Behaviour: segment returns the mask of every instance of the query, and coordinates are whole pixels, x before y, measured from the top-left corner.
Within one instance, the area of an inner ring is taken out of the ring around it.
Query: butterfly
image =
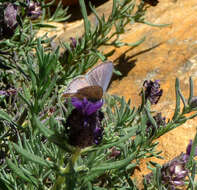
[[[107,89],[111,79],[113,71],[113,63],[110,61],[106,61],[90,70],[87,74],[80,76],[77,77],[72,80],[68,86],[66,90],[63,94],[64,97],[75,97],[81,99],[86,98],[89,100],[96,101],[101,99],[104,93]]]

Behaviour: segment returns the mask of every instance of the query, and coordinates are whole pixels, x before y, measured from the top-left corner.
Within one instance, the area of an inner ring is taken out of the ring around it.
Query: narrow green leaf
[[[193,91],[194,91],[193,88],[193,81],[191,76],[189,79],[190,89],[190,91],[189,96],[188,103],[189,105],[191,101],[193,97],[193,95],[194,94]]]
[[[193,141],[192,142],[192,147],[190,155],[189,160],[187,164],[189,166],[191,166],[193,158],[194,158],[197,146],[197,131]]]
[[[51,24],[37,23],[32,25],[35,27],[42,28],[44,27],[47,28],[57,28],[57,26]]]
[[[46,91],[44,92],[46,92],[39,103],[39,106],[42,108],[44,105],[47,99],[51,93],[53,89],[56,84],[57,77],[55,75],[54,78],[51,80],[49,85]]]
[[[130,163],[132,164],[128,164],[126,167],[126,171],[133,169],[137,166],[137,163]]]
[[[33,121],[37,128],[38,127],[39,128],[42,133],[43,133],[45,137],[49,138],[50,136],[54,135],[54,132],[48,128],[43,125],[38,118],[37,118],[34,114],[32,118],[33,120]]]
[[[0,119],[7,120],[5,121],[12,122],[12,118],[8,115],[10,114],[8,114],[2,110],[0,110]]]
[[[37,178],[35,178],[31,172],[27,169],[21,166],[21,169],[26,176],[28,176],[29,180],[31,180],[32,183],[37,186],[39,182]]]
[[[43,166],[49,168],[53,167],[53,163],[45,160],[42,158],[33,154],[22,148],[17,145],[18,144],[13,143],[13,146],[15,150],[25,158],[25,159],[33,162]]]
[[[28,182],[31,183],[31,180],[27,177],[24,175],[23,171],[19,168],[10,160],[6,158],[6,161],[11,170],[19,176],[19,177]]]
[[[43,5],[40,7],[45,8],[52,6],[55,2],[57,0],[53,0],[45,4],[41,4]]]
[[[124,44],[131,47],[135,47],[139,45],[145,41],[146,37],[143,37],[143,38],[136,42],[132,43],[126,43]]]
[[[97,51],[96,52],[92,51],[90,52],[92,53],[96,56],[98,56],[103,62],[106,58],[101,52]]]
[[[164,27],[172,25],[173,24],[156,24],[150,23],[146,21],[142,21],[141,23],[148,24],[146,25],[157,27]]]
[[[103,55],[106,57],[109,57],[113,55],[115,51],[115,49],[114,49],[109,52]]]
[[[148,119],[156,130],[157,130],[158,127],[156,122],[152,116],[150,112],[147,108],[148,107],[144,106]]]
[[[94,179],[96,179],[104,173],[105,173],[105,170],[98,170],[100,171],[95,171],[90,174],[89,173],[86,177],[85,175],[84,178],[85,183],[86,183],[93,180]]]
[[[115,16],[117,8],[116,5],[116,3],[117,5],[116,0],[113,0],[113,5],[112,9],[111,18],[113,18]]]
[[[186,110],[187,106],[186,100],[185,99],[183,95],[180,90],[179,88],[178,92],[181,99],[183,103],[184,107],[183,109]]]
[[[113,73],[114,73],[118,76],[122,76],[122,73],[118,70],[114,69]]]
[[[10,190],[10,187],[9,189],[1,178],[0,179],[0,184],[1,190]]]
[[[179,96],[180,83],[178,78],[176,78],[175,86],[176,100],[176,105],[174,114],[172,120],[176,120],[178,116],[180,113],[180,94]]]
[[[194,179],[193,181],[192,176],[188,175],[189,179],[189,183],[190,182],[188,186],[187,190],[189,190],[190,187],[191,189],[192,190],[197,190],[193,188],[195,187],[195,186]]]
[[[88,19],[87,12],[84,0],[79,0],[79,2],[82,14],[84,21],[85,32],[85,36],[89,36],[90,32],[90,23]]]
[[[104,145],[100,147],[96,147],[89,149],[91,148],[83,149],[82,152],[100,150],[107,150],[105,149],[110,148],[112,147],[120,144],[121,143],[125,142],[125,141],[130,139],[131,137],[136,135],[136,132],[138,128],[138,126],[133,126],[129,133],[126,135],[122,137],[118,140],[115,142]]]
[[[106,170],[115,169],[119,169],[125,167],[135,158],[137,151],[134,152],[125,159],[118,161],[116,161],[108,163],[100,164],[99,167],[98,167],[93,168],[89,171],[92,172],[103,170],[105,171]]]

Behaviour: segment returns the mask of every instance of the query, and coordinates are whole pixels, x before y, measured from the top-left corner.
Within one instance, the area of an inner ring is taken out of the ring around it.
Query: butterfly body
[[[75,93],[71,93],[63,94],[64,97],[75,97],[81,99],[85,98],[89,99],[93,101],[96,101],[102,98],[103,95],[103,91],[102,87],[98,86],[88,86],[80,89]]]
[[[104,92],[106,91],[112,76],[113,70],[113,63],[108,61],[109,62],[105,62],[97,66],[91,70],[85,75],[77,77],[71,81],[63,95],[65,97],[76,97],[81,99],[86,98],[94,101],[98,100],[102,98]]]

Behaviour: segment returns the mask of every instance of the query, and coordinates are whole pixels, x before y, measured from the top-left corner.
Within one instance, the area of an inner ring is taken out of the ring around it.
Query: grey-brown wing
[[[97,85],[103,88],[104,93],[107,89],[111,79],[113,71],[113,63],[110,61],[106,61],[99,65],[94,68],[88,72],[85,76],[88,81],[90,85],[94,86],[98,86]]]
[[[69,86],[68,84],[67,88],[64,93],[65,94],[75,93],[80,89],[91,85],[89,83],[85,76],[80,76],[75,78],[69,83]]]

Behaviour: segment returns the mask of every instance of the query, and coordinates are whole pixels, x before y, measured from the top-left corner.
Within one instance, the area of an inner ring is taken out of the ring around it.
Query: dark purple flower
[[[40,3],[32,1],[30,1],[27,9],[27,16],[31,18],[30,19],[34,20],[39,18],[39,17],[42,13],[41,7]]]
[[[191,108],[196,108],[197,106],[197,97],[195,96],[193,97],[192,97],[190,102],[189,103]]]
[[[100,110],[103,104],[103,101],[101,100],[94,102],[89,101],[85,98],[81,100],[77,98],[72,98],[71,102],[75,108],[71,113],[68,118],[65,125],[66,129],[66,133],[68,134],[69,142],[71,145],[76,146],[82,148],[93,145],[94,144],[98,144],[101,142],[103,134],[103,128],[101,124],[101,122],[104,117],[104,115]]]
[[[16,28],[18,25],[17,19],[18,11],[18,7],[15,5],[11,3],[7,3],[0,5],[0,23],[1,27],[0,32],[0,39],[5,38],[9,38],[13,36]]]
[[[184,154],[184,157],[183,157],[186,163],[189,159],[192,147],[193,142],[192,141],[191,139],[186,149],[186,154]],[[196,146],[194,156],[197,156],[197,148]]]
[[[0,95],[11,96],[12,95],[16,95],[17,94],[17,90],[13,88],[10,88],[6,90],[0,90]]]
[[[181,153],[180,155],[169,162],[163,165],[161,169],[161,178],[162,184],[164,184],[167,188],[168,189],[176,189],[176,187],[181,186],[183,186],[187,176],[188,176],[189,171],[187,168],[187,162],[189,161],[189,157],[191,152],[192,145],[192,141],[191,139],[186,149],[186,153]],[[145,181],[146,179],[147,183],[151,183],[153,177],[153,173],[151,173],[145,176]],[[197,156],[197,147],[195,151],[195,156]]]
[[[114,158],[118,157],[121,153],[119,150],[118,151],[116,147],[112,147],[114,148],[111,148],[111,154],[109,156],[110,158]]]
[[[164,117],[162,117],[161,113],[158,113],[154,116],[153,117],[157,124],[158,128],[162,126],[165,127],[166,123],[166,118]],[[147,124],[146,130],[147,136],[148,134],[151,138],[153,136],[157,129],[156,130],[150,121],[148,121]]]
[[[184,184],[185,179],[188,174],[189,170],[186,167],[186,163],[187,163],[184,159],[184,154],[181,154],[181,155],[177,157],[168,163],[164,165],[163,166],[161,170],[161,178],[163,185],[164,183],[166,187],[170,188],[175,189],[176,186],[183,186]]]
[[[71,44],[70,42],[70,47],[73,49],[75,49],[77,45],[77,40],[75,38],[71,37],[70,36]]]
[[[145,88],[145,97],[146,101],[147,99],[149,100],[151,104],[157,104],[161,96],[162,96],[163,90],[161,89],[160,88],[159,80],[155,80],[154,82],[150,80],[151,81],[145,80],[143,85]]]
[[[7,92],[4,90],[0,90],[0,95],[7,95]]]
[[[8,28],[13,29],[15,29],[17,25],[17,18],[16,20],[17,14],[17,6],[11,3],[8,3],[8,4],[5,10],[4,11],[4,22]]]

